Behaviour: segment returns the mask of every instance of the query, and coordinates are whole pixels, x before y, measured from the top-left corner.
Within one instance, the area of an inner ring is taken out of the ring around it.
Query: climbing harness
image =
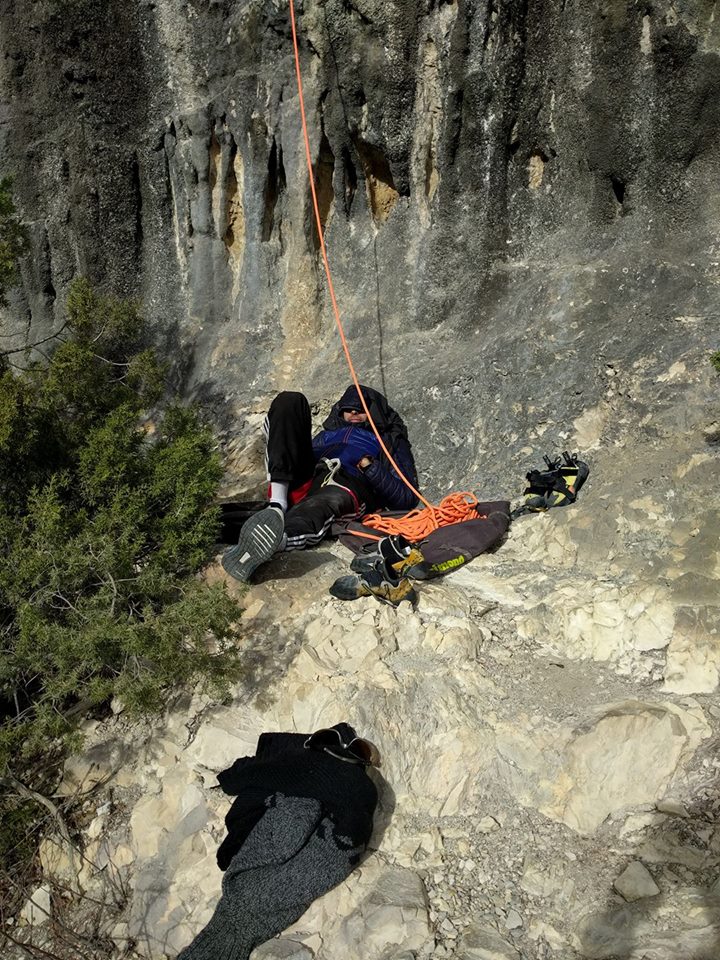
[[[546,470],[531,470],[526,475],[529,484],[524,491],[524,503],[511,513],[512,519],[530,512],[544,512],[553,507],[564,506],[575,502],[579,490],[589,475],[589,466],[583,461],[578,459],[578,455],[563,451],[562,455],[554,458],[544,456]]]
[[[363,410],[384,454],[399,477],[424,505],[424,509],[411,511],[407,516],[390,520],[380,515],[374,515],[363,522],[383,532],[401,533],[410,540],[418,539],[442,526],[480,518],[474,506],[477,502],[473,494],[467,492],[453,493],[443,499],[438,506],[434,506],[418,491],[401,470],[387,447],[373,419],[361,388],[352,360],[341,320],[330,269],[316,191],[304,101],[296,21],[293,0],[289,0],[289,5],[302,130],[312,201],[320,247],[334,317],[352,379],[361,401]],[[393,530],[384,529],[389,522]]]
[[[321,487],[330,486],[334,486],[338,487],[347,493],[353,502],[355,508],[354,515],[361,515],[366,505],[361,503],[354,491],[349,487],[335,479],[337,474],[342,470],[342,464],[340,460],[336,458],[322,458],[321,462],[325,464],[327,468],[327,474],[321,483]]]

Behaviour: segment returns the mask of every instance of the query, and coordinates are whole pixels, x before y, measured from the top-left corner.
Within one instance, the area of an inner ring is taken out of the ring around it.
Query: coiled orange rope
[[[423,510],[412,510],[405,517],[392,519],[376,514],[364,518],[363,523],[386,533],[398,533],[415,542],[439,527],[477,518],[478,514],[474,507],[478,500],[469,492],[454,493],[444,498],[439,506],[435,506],[425,499],[404,474],[395,461],[384,442],[372,417],[364,396],[353,364],[342,323],[333,285],[317,198],[304,103],[299,50],[294,7],[294,0],[289,0],[289,4],[298,92],[306,160],[314,212],[321,251],[333,312],[350,373],[369,423],[386,457],[400,478],[425,506]]]
[[[451,493],[440,501],[439,505],[423,509],[414,509],[400,519],[376,514],[369,515],[362,518],[362,523],[385,534],[402,534],[408,541],[417,543],[441,526],[447,526],[483,517],[476,509],[478,501],[474,495],[468,492]]]

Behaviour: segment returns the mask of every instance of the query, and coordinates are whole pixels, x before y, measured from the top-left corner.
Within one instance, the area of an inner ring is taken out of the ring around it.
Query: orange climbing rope
[[[478,502],[474,495],[468,492],[453,493],[443,499],[437,507],[431,504],[413,485],[398,466],[384,442],[370,412],[364,396],[353,364],[342,323],[333,285],[316,191],[304,102],[299,49],[294,6],[294,0],[289,0],[289,4],[295,63],[304,145],[314,212],[321,251],[333,312],[350,373],[369,423],[386,457],[400,478],[425,506],[422,510],[414,509],[402,518],[390,518],[376,514],[365,517],[362,523],[385,533],[400,533],[409,540],[416,542],[439,527],[479,517],[475,506]]]
[[[374,514],[363,517],[362,524],[373,528],[384,534],[402,534],[408,541],[416,543],[425,538],[428,534],[442,526],[448,526],[472,519],[485,518],[476,509],[478,501],[474,495],[468,492],[451,493],[440,501],[440,505],[422,509],[414,509],[404,516],[395,518],[380,514]]]

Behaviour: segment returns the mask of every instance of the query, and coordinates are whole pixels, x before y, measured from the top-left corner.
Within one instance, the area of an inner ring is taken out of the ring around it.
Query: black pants
[[[334,474],[333,482],[327,482],[330,471],[325,460],[317,462],[312,447],[312,428],[310,407],[304,394],[288,391],[281,393],[273,400],[264,425],[267,442],[266,461],[269,481],[288,483],[290,490],[299,488],[311,480],[309,492],[301,502],[289,508],[285,516],[286,550],[302,549],[316,545],[327,536],[336,517],[357,517],[376,509],[377,503],[371,487],[362,477],[355,477],[341,469]],[[244,513],[238,504],[223,504],[223,542],[236,542],[241,524],[251,511]]]

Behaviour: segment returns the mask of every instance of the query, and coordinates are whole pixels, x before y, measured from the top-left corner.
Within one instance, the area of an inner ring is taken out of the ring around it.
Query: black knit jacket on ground
[[[348,837],[352,846],[366,847],[372,833],[374,812],[377,802],[377,789],[361,766],[340,761],[324,753],[304,749],[303,745],[310,734],[268,733],[260,736],[255,757],[240,758],[227,770],[218,775],[218,782],[225,793],[237,797],[226,817],[228,834],[218,850],[218,865],[224,871],[264,812],[267,798],[278,792],[288,796],[316,799],[335,825],[337,836]]]
[[[277,935],[302,916],[314,900],[344,880],[356,865],[370,837],[378,792],[363,768],[323,753],[302,749],[307,735],[263,734],[255,757],[243,758],[218,777],[225,792],[239,793],[227,818],[229,834],[218,855],[220,866],[228,860],[222,883],[222,896],[210,921],[190,945],[180,953],[178,960],[247,960],[255,947]]]

